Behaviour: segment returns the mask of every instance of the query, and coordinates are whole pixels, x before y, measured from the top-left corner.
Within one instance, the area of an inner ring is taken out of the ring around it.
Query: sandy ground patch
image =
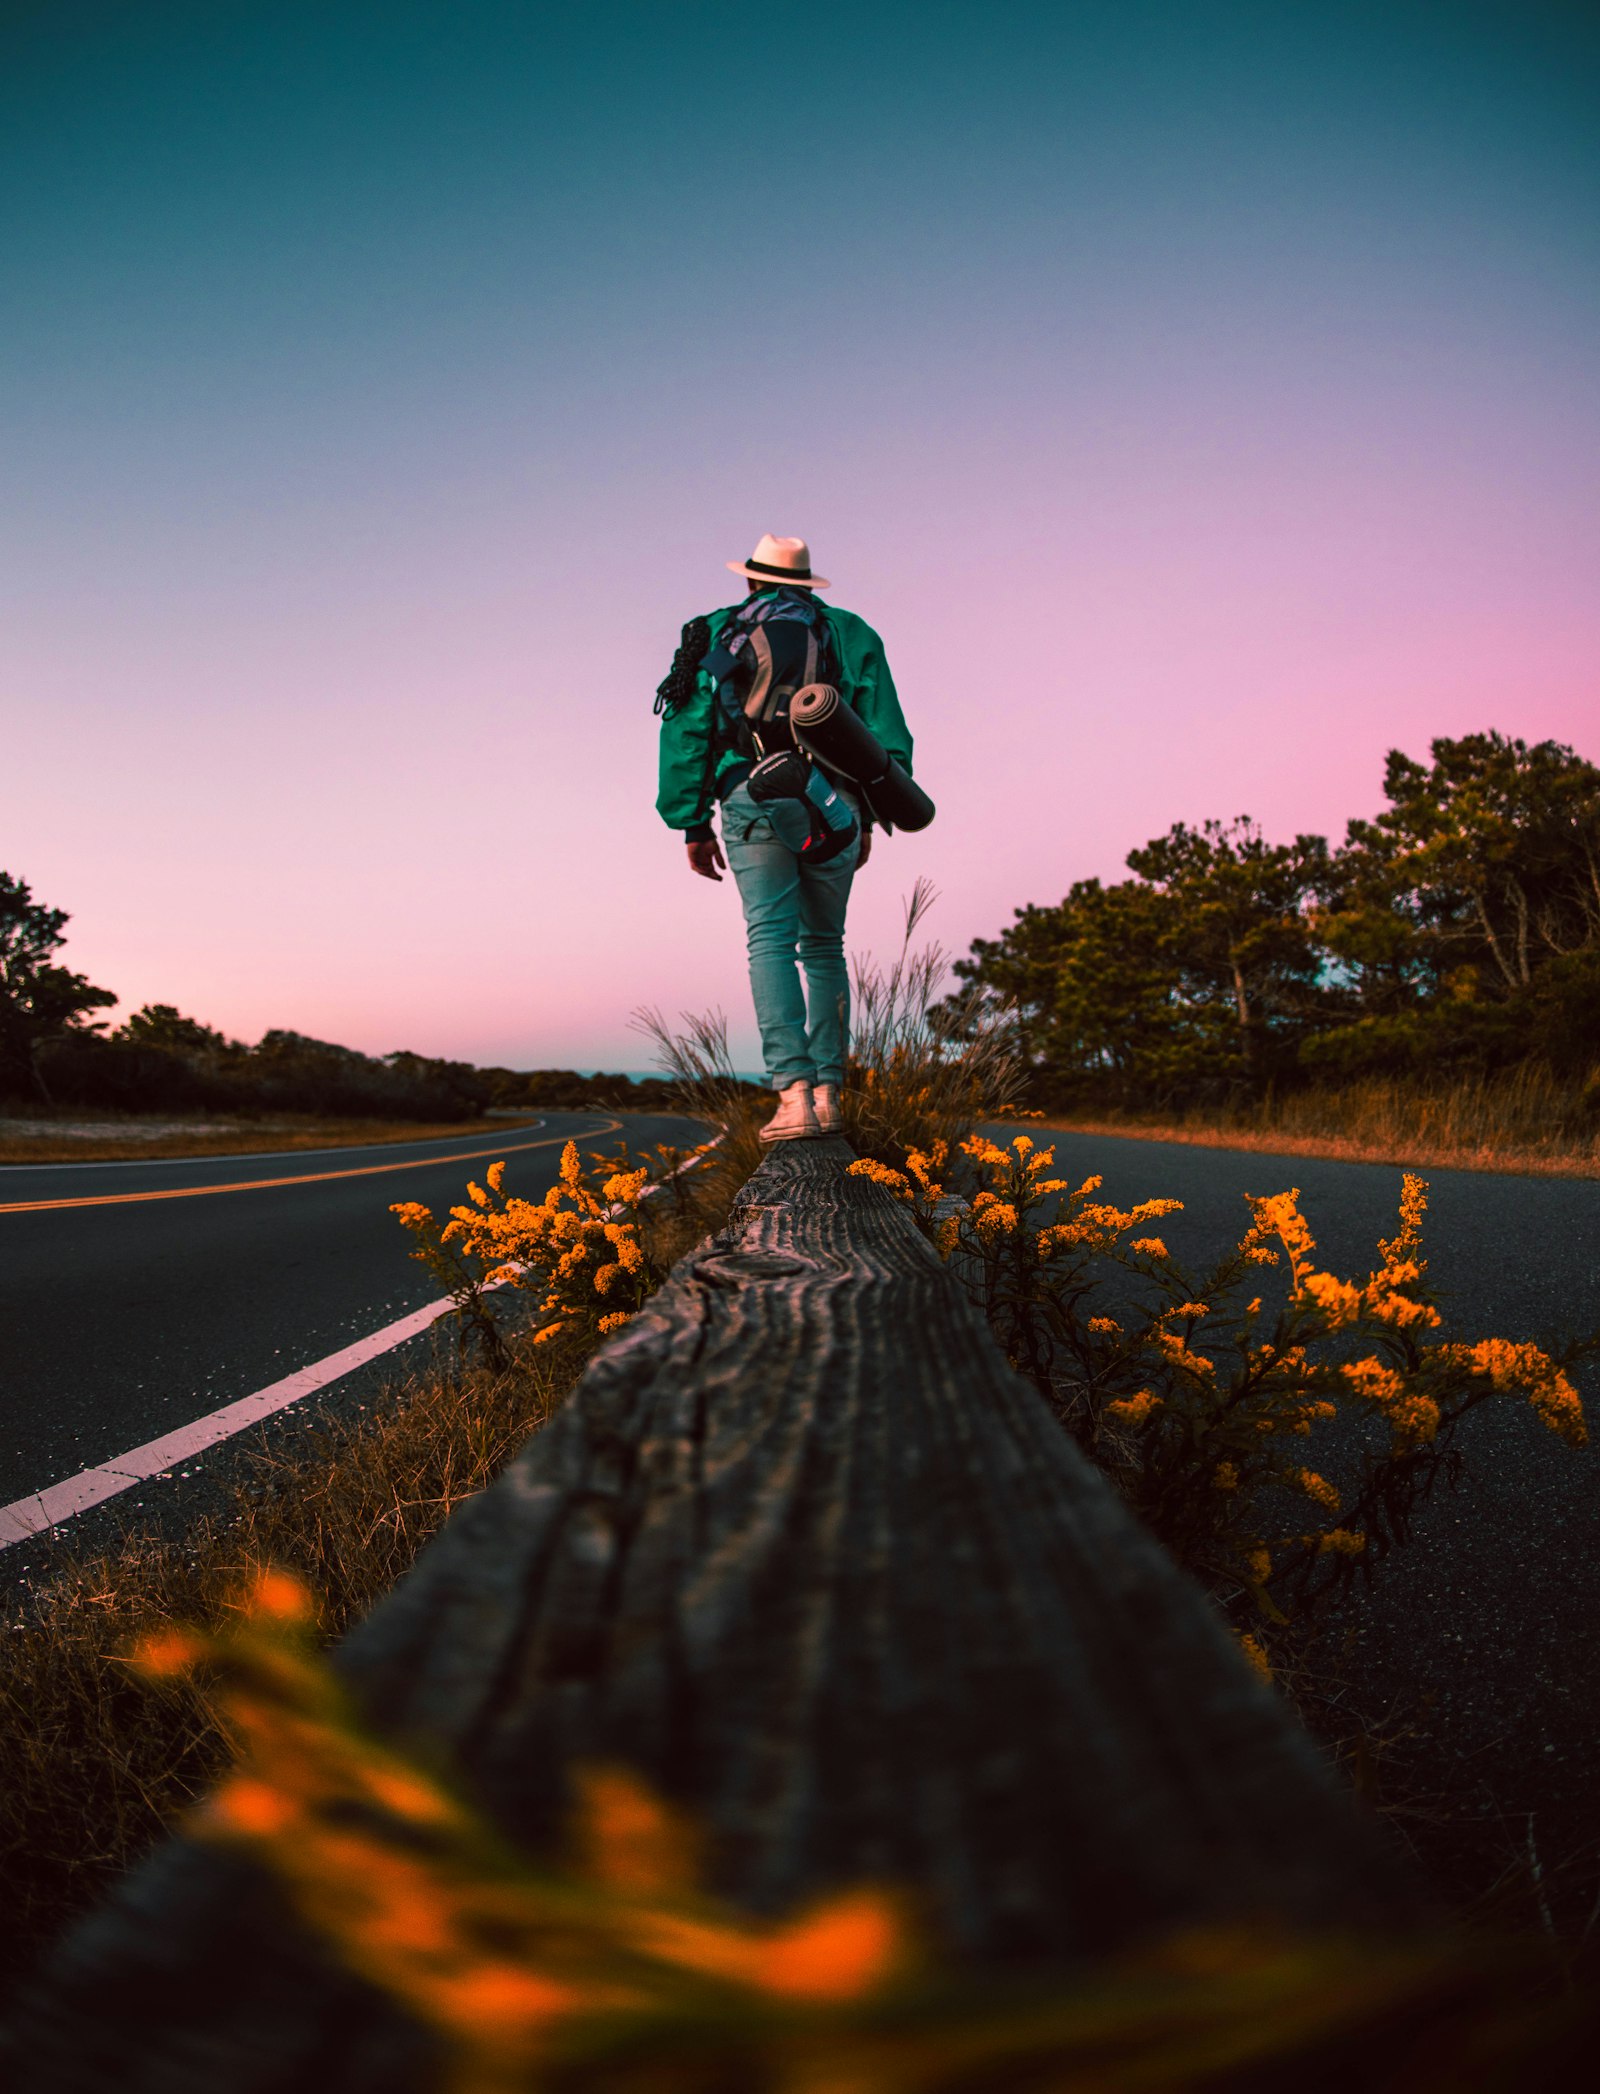
[[[76,1162],[147,1160],[374,1146],[490,1135],[538,1120],[538,1114],[524,1112],[445,1123],[320,1119],[311,1116],[239,1121],[198,1118],[83,1119],[0,1116],[0,1167]]]
[[[14,1138],[99,1141],[154,1140],[175,1136],[230,1135],[242,1131],[241,1123],[210,1120],[118,1121],[87,1121],[33,1120],[0,1116],[0,1141]]]

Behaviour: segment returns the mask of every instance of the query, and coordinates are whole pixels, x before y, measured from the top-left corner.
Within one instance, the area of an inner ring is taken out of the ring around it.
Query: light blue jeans
[[[797,850],[808,829],[805,811],[790,802],[755,803],[742,782],[730,792],[720,812],[725,852],[740,894],[746,922],[751,986],[768,1079],[776,1090],[799,1081],[837,1085],[842,1082],[848,1041],[849,983],[843,947],[846,911],[860,840],[821,867],[804,866]]]

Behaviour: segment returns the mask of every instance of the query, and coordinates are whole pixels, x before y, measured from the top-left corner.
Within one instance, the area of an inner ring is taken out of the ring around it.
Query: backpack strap
[[[768,720],[772,715],[777,695],[774,689],[774,657],[770,639],[763,625],[758,624],[751,631],[746,642],[746,647],[755,665],[750,685],[743,702],[745,717],[752,725]]]

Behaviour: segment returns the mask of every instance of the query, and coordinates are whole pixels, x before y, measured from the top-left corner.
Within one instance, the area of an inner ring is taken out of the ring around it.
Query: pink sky
[[[539,181],[491,199],[482,168],[428,220],[373,178],[357,241],[332,161],[293,195],[242,157],[208,220],[192,179],[234,150],[219,127],[130,203],[68,189],[24,265],[25,323],[8,368],[1,864],[73,914],[67,960],[136,1005],[161,999],[249,1040],[277,1024],[378,1052],[398,1047],[520,1065],[641,1066],[626,1016],[636,1004],[729,1011],[742,1066],[755,1061],[735,892],[694,881],[654,811],[654,692],[684,619],[735,592],[723,566],[765,530],[806,535],[836,597],[882,631],[940,818],[924,836],[889,839],[856,887],[850,943],[886,953],[916,874],[944,891],[931,927],[955,951],[1177,821],[1252,812],[1270,833],[1328,832],[1377,807],[1384,751],[1489,727],[1600,753],[1595,522],[1600,473],[1600,344],[1583,160],[1538,65],[1459,54],[1458,75],[1499,96],[1492,125],[1427,50],[1382,73],[1305,70],[1306,128],[1219,129],[1174,69],[1141,120],[1170,157],[1127,179],[1128,138],[1030,126],[992,136],[980,173],[929,170],[927,128],[909,102],[864,160],[842,131],[816,197],[829,315],[806,354],[780,295],[711,324],[741,219],[670,124],[632,166],[579,95],[557,208]],[[58,151],[62,110],[94,107],[61,55],[35,82],[34,174]],[[134,187],[158,157],[133,92],[118,105]],[[960,69],[953,48],[904,91],[943,92]],[[515,229],[515,268],[466,206]],[[446,86],[469,115],[487,74]],[[1390,107],[1431,83],[1408,129]]]

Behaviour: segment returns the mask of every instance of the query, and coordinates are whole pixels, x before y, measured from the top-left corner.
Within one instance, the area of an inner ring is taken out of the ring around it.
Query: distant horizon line
[[[608,1069],[598,1065],[594,1067],[577,1068],[573,1073],[587,1080],[604,1075],[625,1077],[634,1082],[651,1081],[677,1081],[671,1072],[658,1069],[644,1071]],[[734,1070],[733,1075],[741,1081],[761,1083],[766,1080],[761,1072]],[[538,1072],[516,1072],[521,1073],[542,1073]]]

